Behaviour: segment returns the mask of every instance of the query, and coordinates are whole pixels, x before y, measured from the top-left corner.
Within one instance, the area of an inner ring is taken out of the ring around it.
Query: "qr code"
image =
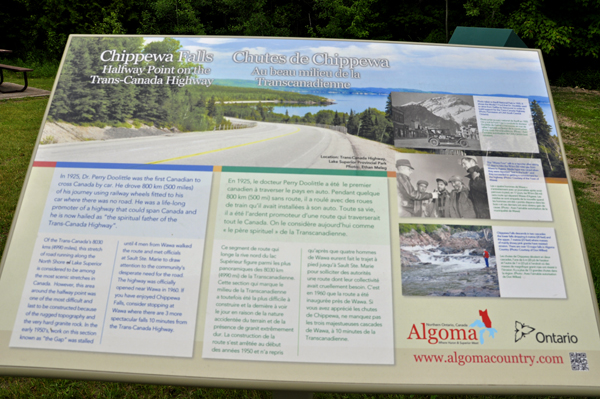
[[[588,363],[587,358],[587,354],[585,353],[573,352],[569,352],[570,356],[571,366],[572,371],[589,371]]]

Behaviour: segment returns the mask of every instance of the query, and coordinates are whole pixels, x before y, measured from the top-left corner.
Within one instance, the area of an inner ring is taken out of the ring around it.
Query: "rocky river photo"
[[[500,297],[492,229],[488,226],[413,225],[400,224],[401,264],[403,295],[412,296],[449,296],[472,297]],[[489,254],[489,267],[486,267],[484,256],[486,250]]]

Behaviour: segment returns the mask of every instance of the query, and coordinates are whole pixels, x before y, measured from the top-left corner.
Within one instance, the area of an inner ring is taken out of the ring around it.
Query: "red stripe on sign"
[[[34,160],[33,166],[36,167],[56,167],[57,162],[36,161],[35,162]]]

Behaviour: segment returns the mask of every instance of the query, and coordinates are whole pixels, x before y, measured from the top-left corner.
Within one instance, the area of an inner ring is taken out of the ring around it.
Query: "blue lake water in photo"
[[[274,107],[274,112],[285,114],[286,110],[287,110],[290,116],[296,115],[299,116],[303,116],[310,111],[313,115],[321,110],[329,110],[350,113],[350,110],[354,110],[354,112],[362,112],[368,108],[375,108],[383,112],[384,112],[387,99],[387,95],[358,95],[329,94],[321,96],[334,100],[336,103],[326,106],[291,106],[288,104]]]
[[[349,113],[351,109],[356,113],[362,112],[368,108],[375,108],[384,112],[388,95],[378,95],[368,94],[362,95],[354,94],[350,95],[338,94],[328,94],[321,96],[334,100],[335,104],[324,106],[294,106],[287,104],[274,106],[274,112],[284,114],[287,110],[289,115],[303,116],[308,112],[315,114],[321,110],[329,110]],[[548,124],[552,127],[552,134],[556,136],[556,128],[552,114],[551,107],[549,101],[543,101],[537,100],[543,111]]]

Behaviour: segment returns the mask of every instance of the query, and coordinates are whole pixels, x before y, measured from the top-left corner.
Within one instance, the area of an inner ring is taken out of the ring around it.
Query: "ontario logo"
[[[413,324],[407,340],[425,340],[430,344],[484,344],[486,332],[489,338],[495,338],[497,330],[493,328],[487,309],[484,311],[479,310],[479,315],[481,319],[477,319],[469,325],[465,324],[425,323]]]
[[[539,343],[570,343],[574,344],[578,343],[578,338],[576,335],[568,333],[564,334],[558,334],[554,333],[548,334],[539,330],[535,335],[535,340]],[[535,328],[518,321],[515,321],[515,342],[518,342],[525,338],[536,330]]]

